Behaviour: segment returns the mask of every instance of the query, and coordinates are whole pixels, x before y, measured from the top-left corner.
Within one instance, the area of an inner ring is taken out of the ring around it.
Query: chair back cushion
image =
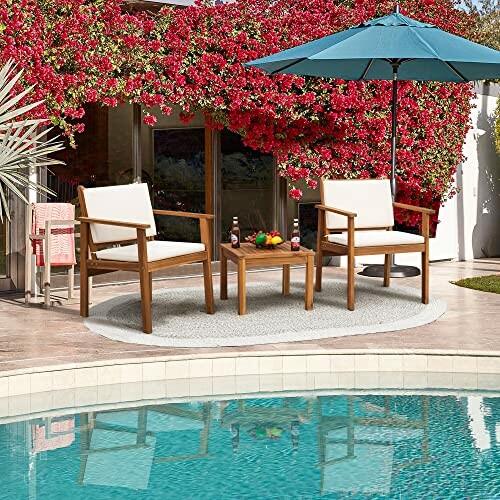
[[[394,226],[394,219],[390,183],[389,179],[368,179],[364,180],[322,180],[322,204],[336,208],[356,213],[355,228],[380,228]],[[347,229],[347,218],[330,212],[326,212],[326,228],[331,229]]]
[[[148,188],[146,183],[139,184],[118,185],[106,187],[88,188],[83,191],[84,200],[88,217],[127,222],[149,224],[150,228],[146,230],[146,236],[156,236],[156,227]],[[137,229],[99,224],[90,224],[92,239],[95,244],[133,240],[137,238]]]

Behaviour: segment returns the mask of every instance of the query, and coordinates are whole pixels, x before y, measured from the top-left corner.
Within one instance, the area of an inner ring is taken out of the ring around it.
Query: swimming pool
[[[312,393],[307,396],[175,403],[78,413],[74,415],[56,415],[0,425],[0,498],[27,499],[242,499],[391,498],[500,499],[500,399],[470,394],[462,397],[425,395],[316,395]]]

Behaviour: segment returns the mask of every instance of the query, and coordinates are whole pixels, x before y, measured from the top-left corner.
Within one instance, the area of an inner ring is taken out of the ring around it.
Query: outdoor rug
[[[380,280],[356,277],[356,311],[347,311],[346,300],[346,282],[339,280],[323,280],[323,291],[314,295],[314,311],[304,311],[304,282],[292,282],[289,297],[282,297],[280,281],[247,284],[247,315],[239,316],[237,312],[237,287],[228,285],[228,301],[218,301],[218,289],[215,289],[216,315],[206,315],[204,307],[204,293],[202,288],[167,288],[154,291],[152,309],[153,333],[149,335],[142,333],[140,294],[131,294],[119,296],[92,307],[85,324],[92,332],[117,341],[155,346],[196,347],[237,346],[323,339],[345,336],[393,331],[420,326],[434,321],[446,311],[446,302],[432,297],[428,305],[421,304],[420,289],[400,286],[383,287]]]

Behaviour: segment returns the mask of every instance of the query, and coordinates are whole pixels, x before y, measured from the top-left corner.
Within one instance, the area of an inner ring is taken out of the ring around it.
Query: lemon
[[[272,245],[278,245],[282,243],[283,241],[281,237],[279,236],[274,236],[271,240]]]

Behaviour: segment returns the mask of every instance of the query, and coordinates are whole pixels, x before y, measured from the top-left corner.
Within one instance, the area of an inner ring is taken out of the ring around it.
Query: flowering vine
[[[184,9],[166,7],[157,14],[124,12],[118,0],[8,0],[0,10],[0,58],[14,58],[26,70],[24,85],[37,84],[30,99],[46,98],[45,108],[38,111],[64,130],[69,137],[82,130],[83,102],[98,102],[111,107],[123,102],[137,102],[169,114],[174,103],[182,108],[181,119],[188,122],[195,112],[203,111],[209,125],[216,128],[226,127],[240,134],[247,146],[276,154],[280,174],[288,179],[291,185],[289,196],[300,199],[302,182],[313,190],[322,176],[356,178],[389,176],[390,167],[390,81],[357,82],[284,75],[270,76],[257,69],[244,67],[243,63],[347,28],[363,21],[392,12],[393,2],[373,0],[242,0],[215,6],[202,4]],[[471,88],[465,84],[400,82],[398,166],[399,201],[435,207],[452,194],[453,175],[462,158],[462,146],[469,124]],[[465,36],[470,35],[471,19],[454,0],[401,0],[401,11],[408,16],[431,22],[448,31]],[[414,215],[397,213],[397,220],[413,225],[417,221]],[[148,126],[156,123],[154,112],[148,111],[143,120]]]

